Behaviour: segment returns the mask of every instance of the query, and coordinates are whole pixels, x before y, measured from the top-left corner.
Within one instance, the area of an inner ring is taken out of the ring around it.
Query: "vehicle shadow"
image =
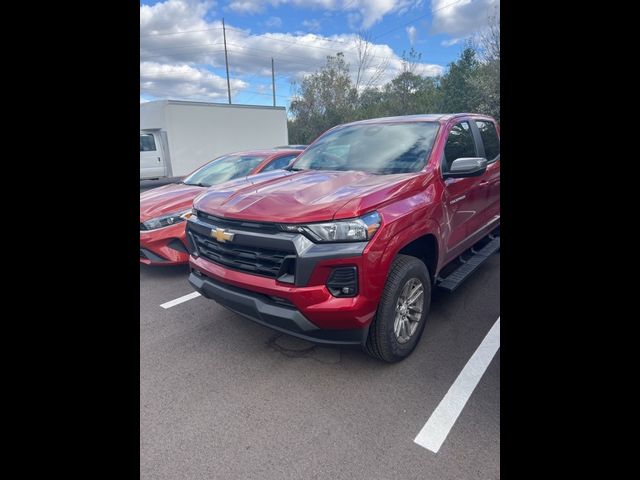
[[[176,278],[188,276],[189,272],[189,264],[182,265],[162,266],[152,266],[140,263],[140,272],[141,278]]]

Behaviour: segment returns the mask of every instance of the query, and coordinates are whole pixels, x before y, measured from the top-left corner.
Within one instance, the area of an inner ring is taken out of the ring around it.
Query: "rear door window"
[[[493,122],[487,121],[476,120],[476,124],[479,130],[482,141],[484,145],[485,155],[489,162],[496,160],[500,153],[500,143],[495,124]]]

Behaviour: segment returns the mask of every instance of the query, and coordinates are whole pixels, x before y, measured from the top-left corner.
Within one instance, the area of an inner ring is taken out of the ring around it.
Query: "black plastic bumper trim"
[[[144,254],[144,257],[154,262],[159,263],[164,263],[168,262],[168,260],[154,253],[149,250],[144,248],[140,248],[141,255],[142,254]]]
[[[223,284],[203,275],[197,275],[192,272],[189,277],[189,283],[203,296],[213,300],[230,310],[247,318],[257,323],[275,330],[313,343],[340,346],[361,346],[366,340],[369,328],[337,330],[321,329],[311,322],[298,310],[294,308],[279,306],[266,300],[265,296],[257,293]]]
[[[168,246],[174,250],[184,253],[189,253],[188,249],[185,246],[180,240],[176,239],[172,239],[168,244]]]

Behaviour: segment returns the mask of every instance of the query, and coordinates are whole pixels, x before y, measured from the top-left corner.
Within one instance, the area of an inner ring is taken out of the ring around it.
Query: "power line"
[[[456,0],[449,3],[384,32],[372,38],[372,42],[395,31],[430,15],[435,12],[451,6],[461,2],[463,0]],[[277,38],[273,38],[271,32],[266,34],[254,35],[253,38],[261,37],[273,41],[284,43],[291,45],[278,53],[278,57],[282,58],[282,53],[290,48],[294,45],[299,45],[301,40],[307,35],[297,37],[297,39],[292,41]],[[311,34],[326,42],[337,43],[344,46],[351,45],[351,47],[344,50],[344,53],[353,50],[357,47],[356,39],[350,40],[334,40],[319,35]],[[143,35],[140,37],[152,37],[164,35],[172,35],[215,30],[222,30],[222,27],[214,27],[212,28],[177,32]],[[157,51],[176,50],[193,46],[199,49],[206,45],[218,45],[221,43],[212,43],[208,44],[192,44],[175,47],[168,47],[157,49],[146,49],[153,52]],[[232,45],[251,50],[262,51],[272,54],[275,53],[272,51],[236,44],[229,42],[228,45]],[[326,50],[336,53],[338,52],[333,48],[306,44],[304,48],[312,48]],[[232,27],[226,27],[227,30],[233,30],[247,34],[246,31]],[[386,56],[374,55],[370,55],[371,58],[375,58],[386,59]],[[164,55],[146,56],[148,58],[164,57]],[[355,0],[354,0],[342,8],[346,10]],[[288,55],[291,59],[296,56]]]
[[[203,32],[205,31],[220,30],[223,28],[221,27],[213,27],[211,28],[195,30],[192,30],[176,32],[155,33],[153,34],[140,35],[140,38],[152,37],[163,36],[177,35],[189,33]]]
[[[457,0],[450,3],[442,6],[436,9],[432,10],[425,14],[415,18],[403,24],[393,28],[385,32],[374,37],[373,40],[375,40],[390,33],[408,25],[423,18],[425,18],[435,12],[456,4],[463,0]],[[469,3],[473,3],[473,0],[470,0]]]
[[[324,59],[319,59],[315,62],[310,62],[308,57],[297,56],[296,58],[302,59],[302,61],[294,59],[290,60],[287,60],[287,66],[295,66],[308,67],[316,69],[321,65]],[[268,57],[261,55],[255,55],[250,53],[239,51],[230,50],[229,53],[234,56],[236,56],[259,59],[264,61],[263,69],[268,69]],[[223,49],[201,52],[202,54],[211,55],[224,53]],[[154,58],[165,57],[167,55],[155,55],[151,56],[145,56],[141,58],[141,61],[147,61]],[[274,56],[277,60],[278,58],[282,59],[283,57]]]
[[[344,5],[342,9],[346,11],[356,0],[351,0],[348,4]],[[322,24],[322,22],[328,17],[324,17],[319,20],[318,25]],[[301,37],[300,40],[298,40],[294,42],[292,42],[292,45],[294,45],[298,43],[303,37]],[[290,48],[292,47],[290,46],[282,50],[285,51]]]
[[[238,47],[243,50],[237,50],[229,49],[229,52],[235,54],[242,54],[244,50],[256,51],[260,52],[264,52],[271,55],[275,55],[275,58],[299,58],[307,60],[310,58],[308,56],[294,55],[288,54],[290,55],[283,56],[273,50],[269,50],[253,47],[227,42],[227,46],[233,46]],[[207,50],[200,52],[193,50],[194,51],[182,52],[178,52],[179,54],[186,53],[207,53]],[[145,56],[146,58],[159,57],[163,57],[168,55],[162,54],[157,54],[159,55]],[[216,45],[222,45],[221,43],[219,44],[213,44]],[[212,50],[214,52],[218,50]]]
[[[262,35],[258,35],[247,37],[255,39],[260,38],[270,41],[285,43],[291,45],[299,44],[300,41],[307,36],[295,37],[299,40],[291,41],[271,37],[270,34],[264,34]],[[178,47],[164,47],[156,49],[145,49],[149,51],[162,51],[166,49],[177,49],[181,48],[196,47],[208,44],[193,43],[192,44],[182,45]],[[338,42],[334,40],[317,35],[312,34],[320,40],[322,41],[338,43],[344,46],[349,46],[356,40],[347,40]],[[333,52],[335,52],[335,48],[333,48],[315,45],[305,45],[305,47],[326,50]],[[227,30],[231,30],[231,27],[227,27]],[[287,50],[286,48],[281,51]]]
[[[144,38],[162,36],[175,35],[207,31],[222,30],[222,27],[212,27],[212,28],[197,30],[193,30],[177,32],[162,33],[156,34],[141,35],[140,38]],[[273,35],[282,34],[279,32],[268,32],[261,34],[253,34],[247,33],[247,31],[232,27],[227,26],[226,29],[243,33],[248,36],[259,37],[265,37],[269,35]],[[309,32],[296,38],[302,38],[307,35],[313,35],[320,38],[324,41],[341,44],[347,44],[348,40],[337,40],[328,38]],[[297,40],[292,41],[275,38],[269,36],[268,39],[274,41],[292,44],[296,44]],[[322,48],[328,48],[327,46]]]
[[[217,30],[221,30],[223,27],[212,27],[210,28],[193,30],[189,30],[177,32],[168,32],[140,35],[140,38],[144,38],[162,36],[180,35],[182,34],[202,32]],[[233,27],[226,26],[226,30],[232,30],[247,34],[248,31]],[[346,10],[355,3],[356,0],[351,0],[350,2],[342,7],[342,10]],[[344,44],[345,41],[328,39],[324,39],[324,40],[340,44]],[[288,42],[284,40],[272,39],[272,40],[285,42],[288,43],[296,43],[294,42]],[[322,23],[327,17],[324,17],[320,19],[319,23]],[[278,33],[276,32],[267,32],[270,33]],[[309,34],[315,35],[310,32]]]
[[[433,13],[461,2],[463,0],[456,0],[404,23],[372,38],[372,42],[397,30],[428,16]],[[164,35],[172,35],[196,32],[200,31],[223,30],[224,37],[224,26],[206,29],[159,34],[141,35],[141,37],[150,37]],[[298,58],[306,60],[307,62],[289,62],[289,64],[304,66],[316,69],[320,66],[315,61],[313,64],[308,63],[309,58],[296,55],[288,55],[283,58]],[[260,35],[270,40],[297,45],[305,36],[297,37],[296,41],[289,41],[276,38],[267,37]],[[258,48],[229,43],[228,45],[233,45],[246,50],[261,51],[274,55],[272,51],[262,49]],[[252,55],[243,51],[231,51],[235,55],[251,57],[266,60],[264,56]],[[345,45],[345,41],[338,41],[311,34],[320,38],[324,41],[328,41]],[[332,49],[315,45],[305,45],[304,47],[335,51]],[[271,95],[266,93],[245,90],[241,92],[256,95]],[[226,50],[219,50],[208,52],[197,52],[202,54],[211,53],[220,53],[224,52],[226,58]],[[201,48],[208,45],[215,46],[221,43],[215,43],[211,44],[192,44]],[[176,47],[169,47],[170,51],[189,47],[185,45]],[[276,97],[289,99],[296,95],[285,96],[279,95],[275,95]],[[227,27],[227,29],[246,33],[245,31],[231,27]],[[164,57],[168,55],[156,55],[144,57],[147,58]],[[344,50],[345,53],[359,46],[356,44],[348,49]],[[279,57],[283,59],[282,52],[292,47],[287,47],[280,52]],[[372,58],[390,58],[375,55],[371,55]],[[161,51],[161,49],[151,50],[152,51]],[[278,75],[281,79],[284,76]],[[356,0],[352,0],[350,5]]]
[[[273,58],[288,60],[286,59],[297,58],[309,60],[309,56],[293,55],[292,54],[282,55],[283,51],[275,52],[274,51],[227,42],[227,45],[235,46],[241,48],[242,50],[234,50],[230,49],[228,53],[235,54],[245,54],[244,49],[245,50],[264,52],[275,57]],[[212,44],[204,44],[192,50],[173,52],[178,55],[218,53],[221,50],[206,50],[200,51],[201,47],[222,45],[222,43],[214,43]],[[168,54],[144,55],[144,59],[165,57],[173,55],[169,52]],[[391,56],[373,55],[369,55],[369,57],[384,60],[391,58]],[[337,53],[335,50],[317,46],[309,45],[305,45],[305,47],[312,48],[319,48],[328,50],[333,53]],[[353,48],[344,50],[345,53],[353,50]],[[156,49],[148,51],[161,51],[164,49]],[[264,58],[257,56],[253,56],[257,58]],[[324,61],[324,58],[318,60]]]
[[[212,43],[206,43],[202,44],[202,43],[195,44],[185,45],[170,47],[166,47],[150,49],[144,48],[145,51],[154,52],[158,51],[177,50],[193,47],[199,47],[210,46],[223,45],[223,42],[214,42]]]
[[[296,37],[297,40],[290,41],[278,38],[273,38],[274,33],[268,31],[267,33],[245,37],[246,38],[264,38],[270,41],[274,41],[292,45],[297,44],[300,40],[308,35],[312,35],[325,42],[337,43],[343,45],[348,45],[352,43],[352,40],[334,40],[323,36],[310,33]],[[200,43],[192,43],[179,46],[180,47],[163,47],[159,49],[148,49],[151,51],[176,48],[186,48],[192,46],[196,46],[203,45]],[[335,50],[329,47],[324,47],[312,45],[307,45],[308,47],[329,50]],[[226,27],[227,30],[238,30],[231,27]],[[221,26],[219,29],[222,30]]]

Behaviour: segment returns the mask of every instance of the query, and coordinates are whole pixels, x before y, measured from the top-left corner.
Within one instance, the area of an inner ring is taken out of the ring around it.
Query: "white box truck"
[[[288,133],[285,107],[234,105],[172,100],[161,100],[140,103],[140,180],[167,177],[181,177],[219,156],[231,152],[254,149],[270,148],[288,144]]]

